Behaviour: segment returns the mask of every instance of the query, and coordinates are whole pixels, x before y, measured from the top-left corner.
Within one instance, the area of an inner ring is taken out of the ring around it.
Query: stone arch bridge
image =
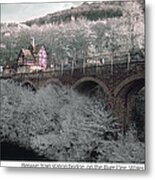
[[[1,79],[6,79],[10,78],[21,83],[23,85],[32,87],[33,90],[37,90],[42,87],[44,87],[51,83],[59,85],[63,85],[71,87],[77,90],[81,93],[87,93],[91,89],[95,88],[96,86],[100,87],[106,95],[107,99],[106,102],[109,107],[113,110],[113,114],[118,118],[118,120],[123,122],[124,129],[131,121],[134,113],[135,105],[135,100],[134,95],[141,89],[145,86],[145,65],[144,61],[139,61],[137,62],[130,62],[130,64],[124,63],[105,64],[101,66],[96,66],[81,68],[73,69],[75,70],[53,71],[39,72],[15,74],[8,76],[2,76]]]

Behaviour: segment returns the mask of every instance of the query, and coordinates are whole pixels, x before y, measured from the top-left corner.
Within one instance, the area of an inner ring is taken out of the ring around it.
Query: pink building
[[[44,46],[40,46],[38,45],[36,46],[33,42],[28,49],[21,49],[17,59],[18,68],[18,72],[23,72],[28,71],[30,72],[43,70],[44,72],[47,68],[47,63],[48,59],[47,58],[47,54],[45,49]]]

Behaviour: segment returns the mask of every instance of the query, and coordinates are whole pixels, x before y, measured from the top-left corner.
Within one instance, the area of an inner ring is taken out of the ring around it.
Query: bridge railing
[[[75,73],[81,73],[85,74],[85,73],[90,71],[95,74],[99,69],[104,67],[108,68],[107,70],[111,72],[113,75],[114,67],[117,64],[124,64],[124,69],[128,70],[126,71],[130,70],[130,64],[142,62],[144,61],[144,58],[139,58],[141,57],[131,55],[130,52],[126,51],[120,51],[116,53],[109,53],[103,54],[101,53],[93,56],[85,57],[79,64],[75,64],[68,68],[62,68],[61,64],[59,69],[49,69],[45,71],[41,72],[37,72],[17,73],[12,72],[14,73],[3,74],[2,72],[1,76],[10,77],[14,75],[25,74],[26,76],[26,74],[30,75],[31,74],[32,76],[38,74],[46,74],[46,77],[49,73],[49,76],[57,74],[58,75],[72,75]],[[110,70],[108,69],[110,68]]]
[[[75,68],[83,68],[83,72],[85,73],[85,69],[88,67],[96,67],[96,69],[99,69],[99,67],[104,66],[109,66],[110,64],[111,74],[113,74],[113,68],[115,64],[124,64],[124,68],[127,70],[131,69],[130,68],[130,64],[141,62],[144,62],[144,58],[142,58],[139,56],[134,56],[127,51],[120,51],[116,53],[106,53],[93,56],[85,57],[81,65],[75,66]]]

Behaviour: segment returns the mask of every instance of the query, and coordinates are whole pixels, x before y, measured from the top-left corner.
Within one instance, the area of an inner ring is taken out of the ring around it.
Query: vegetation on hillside
[[[109,18],[118,17],[122,16],[122,11],[121,6],[124,4],[120,2],[98,2],[92,3],[84,2],[79,6],[75,8],[73,7],[71,7],[71,9],[64,10],[59,12],[56,12],[52,14],[49,14],[43,17],[30,20],[26,21],[25,24],[29,26],[33,26],[31,25],[36,24],[39,26],[46,24],[53,23],[51,24],[55,23],[59,24],[63,22],[65,22],[63,23],[70,22],[73,18],[75,21],[81,18],[85,18],[91,21],[95,21],[101,19]]]
[[[75,58],[77,62],[81,62],[84,56],[89,55],[93,55],[99,53],[105,53],[114,52],[119,50],[123,50],[130,51],[134,53],[139,52],[144,55],[144,14],[142,9],[140,5],[136,2],[124,2],[120,7],[123,15],[119,17],[116,16],[112,18],[108,17],[94,20],[90,20],[90,18],[83,17],[79,17],[76,21],[72,21],[57,23],[51,23],[49,22],[40,26],[37,25],[37,19],[30,27],[24,24],[2,24],[1,31],[1,60],[0,65],[4,65],[10,61],[15,61],[19,52],[21,48],[26,48],[30,45],[31,37],[34,37],[36,41],[36,44],[43,44],[46,48],[48,54],[49,64],[56,63],[67,60],[71,61]],[[115,10],[115,5],[111,5]],[[91,17],[96,17],[96,15],[91,15]],[[80,5],[79,9],[83,7]],[[91,8],[91,5],[88,6]]]

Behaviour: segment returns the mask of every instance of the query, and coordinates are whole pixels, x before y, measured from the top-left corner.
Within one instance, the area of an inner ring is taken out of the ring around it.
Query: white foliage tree
[[[117,141],[110,140],[106,141],[104,138],[104,131],[114,130],[112,125],[113,121],[113,118],[108,118],[108,114],[104,109],[103,103],[102,105],[97,101],[92,100],[87,97],[82,96],[69,89],[49,85],[48,87],[41,89],[35,94],[10,81],[1,81],[1,118],[0,135],[1,141],[13,142],[25,147],[31,149],[41,155],[42,155],[51,160],[60,161],[75,161],[112,162],[144,162],[144,144],[135,139],[131,133],[124,139],[123,137]]]

